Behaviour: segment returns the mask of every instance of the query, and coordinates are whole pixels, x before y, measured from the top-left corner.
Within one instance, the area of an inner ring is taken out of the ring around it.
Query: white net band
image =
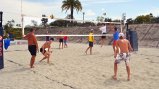
[[[47,35],[43,34],[45,35],[42,34],[40,35],[35,35],[38,37],[51,36],[63,36],[76,37],[81,37],[94,36],[113,36],[113,34],[101,34],[103,35],[99,34],[89,35]]]

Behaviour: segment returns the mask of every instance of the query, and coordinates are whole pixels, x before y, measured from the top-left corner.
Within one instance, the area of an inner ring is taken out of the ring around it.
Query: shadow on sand
[[[8,71],[1,71],[1,74],[7,74],[19,72],[30,71],[30,68],[26,68],[22,67],[20,68]]]

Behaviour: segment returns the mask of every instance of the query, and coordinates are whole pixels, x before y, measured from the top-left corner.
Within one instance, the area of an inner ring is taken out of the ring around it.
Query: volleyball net
[[[121,32],[121,23],[119,22],[104,22],[88,20],[79,20],[63,18],[57,18],[43,17],[27,16],[23,16],[23,28],[22,33],[25,34],[29,31],[28,29],[33,27],[37,29],[35,34],[37,37],[54,36],[60,36],[81,37],[90,36],[88,35],[91,29],[92,30],[93,28],[94,34],[93,36],[101,36],[101,32],[100,28],[105,26],[106,24],[106,32],[105,36],[112,36],[114,26],[115,27],[117,27]],[[64,34],[59,34],[61,32]]]
[[[35,28],[36,29],[35,34],[36,35],[38,40],[46,40],[46,37],[52,37],[56,39],[56,38],[61,37],[68,36],[69,40],[70,41],[78,43],[84,43],[88,42],[88,37],[91,30],[93,29],[93,35],[97,43],[99,43],[101,36],[106,36],[107,42],[106,44],[110,44],[111,40],[112,40],[114,31],[114,27],[116,27],[120,33],[122,29],[121,28],[122,25],[121,22],[104,22],[88,20],[79,20],[63,18],[57,18],[43,17],[27,16],[23,16],[23,28],[22,33],[27,34],[31,28]],[[106,34],[102,34],[101,28],[104,28],[104,26],[106,30]]]

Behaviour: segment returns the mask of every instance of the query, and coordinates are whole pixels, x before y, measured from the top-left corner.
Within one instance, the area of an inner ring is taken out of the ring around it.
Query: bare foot
[[[128,78],[127,81],[130,81],[130,78]]]
[[[85,51],[85,52],[87,56],[87,51]]]
[[[52,63],[48,64],[51,65],[55,65]]]
[[[112,79],[117,80],[117,77],[115,75],[111,77],[114,78]]]
[[[34,66],[29,67],[32,68],[34,68]]]

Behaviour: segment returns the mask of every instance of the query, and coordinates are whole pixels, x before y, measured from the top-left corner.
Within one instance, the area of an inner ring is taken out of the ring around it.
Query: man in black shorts
[[[51,45],[54,40],[53,38],[50,38],[50,40],[45,42],[41,48],[40,47],[40,52],[45,56],[41,59],[43,60],[40,60],[40,62],[46,59],[47,59],[47,62],[49,65],[50,61],[50,56],[52,52],[51,50],[50,52]]]
[[[33,67],[35,59],[37,51],[38,51],[38,45],[37,40],[34,34],[35,30],[33,27],[30,31],[30,33],[29,33],[25,36],[23,36],[24,38],[28,40],[28,49],[30,53],[32,56],[30,62],[30,68],[34,68],[34,65]]]
[[[61,49],[62,48],[63,50],[63,36],[59,36],[59,49]],[[60,31],[60,35],[64,34],[62,33],[64,32]],[[62,47],[61,48],[61,46],[62,46]]]
[[[49,41],[50,37],[48,36],[46,36],[46,41]],[[46,34],[47,35],[50,33],[47,31]]]

